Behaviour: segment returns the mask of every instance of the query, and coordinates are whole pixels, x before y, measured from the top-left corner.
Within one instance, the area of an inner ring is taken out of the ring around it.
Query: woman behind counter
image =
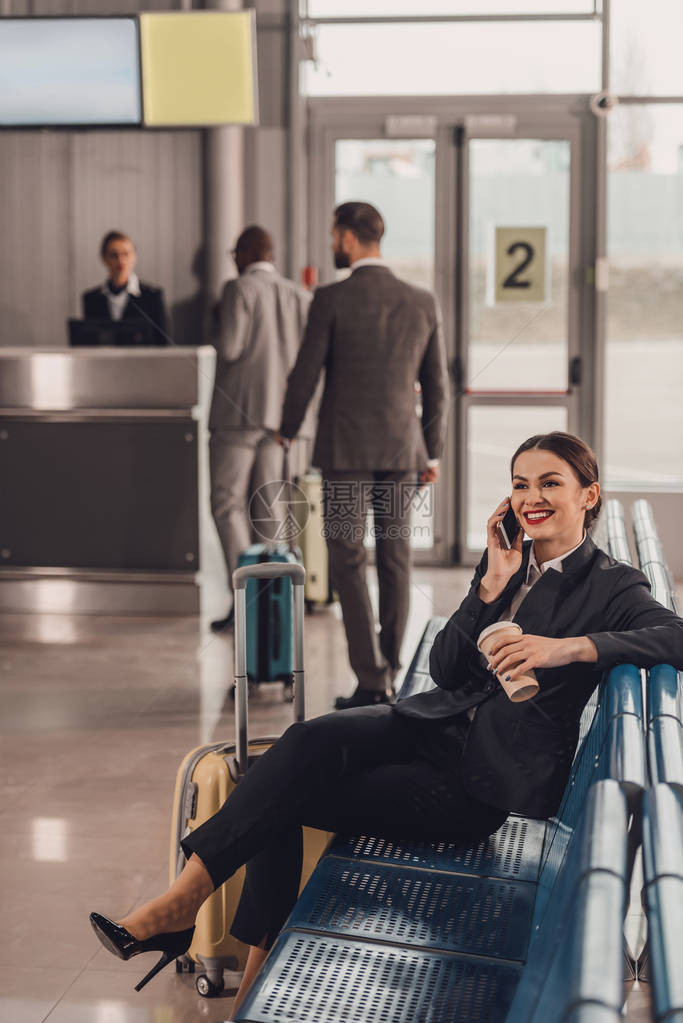
[[[302,824],[336,832],[406,840],[475,840],[495,833],[511,812],[544,819],[557,811],[571,768],[583,709],[605,670],[621,662],[647,668],[663,661],[683,668],[683,621],[656,601],[642,572],[615,561],[596,547],[587,532],[601,507],[598,469],[593,451],[577,437],[559,432],[532,437],[519,447],[511,461],[512,491],[487,521],[487,547],[466,597],[434,641],[429,668],[438,688],[398,702],[338,712],[293,725],[250,769],[220,810],[181,843],[189,862],[169,890],[116,923],[94,912],[90,921],[103,945],[124,960],[144,951],[162,951],[162,958],[143,982],[191,945],[195,917],[203,901],[242,865],[247,864],[245,885],[231,933],[251,947],[235,1008],[241,1002],[297,898],[302,860]],[[525,703],[511,703],[494,675],[518,677],[534,668],[541,690]],[[521,625],[522,635],[499,638],[486,661],[476,648],[477,637],[488,624],[509,618]],[[498,526],[510,504],[522,528],[509,551],[500,545]]]
[[[153,343],[160,346],[168,344],[167,320],[162,289],[142,282],[134,271],[137,255],[133,241],[124,233],[113,230],[105,234],[100,247],[100,256],[108,271],[109,276],[105,284],[82,293],[83,315],[86,320],[141,321],[149,323],[152,328]]]

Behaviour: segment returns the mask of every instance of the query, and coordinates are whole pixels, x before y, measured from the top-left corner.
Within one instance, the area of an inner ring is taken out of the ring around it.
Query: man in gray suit
[[[277,522],[271,522],[271,535],[265,535],[266,523],[260,523],[257,535],[249,518],[249,502],[256,491],[265,484],[282,479],[282,452],[272,435],[278,429],[287,378],[299,351],[311,294],[277,273],[273,264],[274,247],[271,235],[261,227],[251,226],[241,234],[232,253],[240,276],[226,283],[216,310],[211,339],[217,351],[215,381],[209,420],[210,440],[211,508],[225,556],[229,585],[241,551],[254,541],[274,538]],[[228,629],[234,620],[232,607],[225,617],[210,624],[213,632]]]
[[[351,202],[336,208],[332,230],[335,266],[352,268],[349,278],[316,290],[301,349],[288,383],[280,429],[281,438],[296,437],[322,370],[326,371],[313,461],[324,473],[325,525],[333,584],[340,597],[351,664],[359,683],[351,697],[336,699],[337,709],[389,702],[408,614],[411,559],[410,510],[418,486],[436,481],[445,430],[447,387],[446,359],[438,306],[432,293],[397,279],[382,260],[379,248],[385,225],[378,211],[367,203]],[[380,632],[378,637],[366,582],[365,521],[369,507],[373,508],[379,595]],[[422,390],[421,419],[416,408],[416,385],[419,380]]]

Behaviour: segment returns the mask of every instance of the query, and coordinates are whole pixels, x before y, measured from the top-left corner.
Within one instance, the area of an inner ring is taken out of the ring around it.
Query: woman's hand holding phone
[[[522,544],[524,532],[520,527],[510,550],[504,545],[499,529],[499,525],[510,508],[510,499],[506,498],[497,508],[487,522],[487,540],[488,560],[487,571],[480,583],[479,598],[486,603],[491,603],[499,597],[510,579],[521,567],[522,559]]]

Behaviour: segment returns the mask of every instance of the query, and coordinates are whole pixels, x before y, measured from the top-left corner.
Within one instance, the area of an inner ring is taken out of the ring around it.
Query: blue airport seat
[[[649,684],[647,692],[647,715],[648,725],[654,719],[661,716],[668,716],[678,720],[679,722],[683,720],[683,684],[680,673],[670,665],[661,664],[651,668],[649,674]]]
[[[537,881],[547,825],[546,821],[511,815],[500,829],[489,838],[470,844],[447,842],[404,842],[366,836],[350,837],[338,836],[327,850],[330,855],[467,875],[484,876],[524,881]]]
[[[564,1021],[569,1008],[596,1006],[610,1013],[619,1013],[623,999],[623,966],[622,933],[628,885],[627,854],[628,810],[623,792],[616,782],[607,780],[593,784],[587,795],[584,813],[568,844],[562,863],[546,862],[540,879],[527,964],[506,1020],[510,1023],[552,1023]]]
[[[648,730],[648,759],[650,776],[653,784],[666,783],[673,785],[683,791],[683,726],[681,722],[672,717],[662,716],[654,719],[650,724]]]
[[[666,607],[672,610],[677,611],[677,600],[673,577],[668,567],[656,526],[651,506],[646,500],[640,499],[634,503],[632,510],[632,519],[638,557],[639,566],[649,579],[653,595]]]
[[[653,784],[666,783],[676,786],[683,792],[683,687],[680,674],[671,665],[657,665],[649,671],[647,694],[648,737],[648,758],[650,777]]]
[[[321,863],[327,884],[318,885],[315,874],[301,898],[313,912],[318,901],[318,918],[313,913],[293,914],[269,955],[262,972],[234,1019],[239,1023],[260,1023],[290,1019],[302,1023],[376,1023],[565,1023],[568,1013],[591,1004],[602,1011],[594,1023],[613,1023],[611,1012],[621,997],[622,969],[621,937],[626,889],[626,804],[617,782],[599,782],[589,791],[582,820],[566,848],[561,870],[547,863],[542,877],[550,892],[542,910],[527,916],[527,936],[532,935],[527,966],[500,956],[518,955],[522,944],[516,931],[521,922],[510,896],[511,889],[533,891],[534,885],[491,883],[479,918],[465,915],[451,876],[404,868],[386,868],[373,890],[374,876],[363,871],[367,864],[357,864],[356,876],[367,876],[363,898],[379,907],[373,919],[355,898],[346,903],[340,894],[340,865],[353,872],[354,863],[330,857]],[[461,878],[459,889],[480,887],[482,879]],[[424,910],[417,931],[414,899],[422,897]],[[462,945],[444,927],[448,915]],[[449,953],[433,947],[432,940],[451,949]],[[591,1023],[586,1013],[574,1023]],[[418,874],[423,876],[422,886],[414,884]]]
[[[435,637],[449,619],[443,616],[435,616],[429,620],[407,671],[397,698],[402,699],[436,687],[429,673],[429,657]]]
[[[683,1020],[683,796],[668,785],[658,784],[647,792],[644,799],[643,822],[643,859],[648,927],[650,964],[653,992],[654,1016],[656,1023]]]
[[[654,667],[649,672],[647,689],[648,757],[650,777],[653,784],[666,783],[676,786],[683,792],[683,676],[670,665],[662,664]]]
[[[520,961],[525,958],[535,898],[535,884],[461,875],[329,857],[323,859],[299,899],[287,923],[287,927],[371,940]]]
[[[607,533],[605,547],[610,556],[629,565],[633,565],[629,546],[623,505],[617,499],[609,499],[606,504],[605,514],[607,526],[606,531]]]
[[[285,931],[277,940],[254,986],[234,1018],[237,1023],[271,1023],[288,1020],[294,1023],[460,1023],[503,1023],[521,972],[519,965],[437,953],[426,950],[399,948],[295,931]]]
[[[639,670],[629,665],[618,665],[610,671],[598,689],[598,703],[590,728],[578,747],[570,776],[557,817],[565,827],[572,828],[581,811],[582,803],[589,785],[598,780],[610,778],[619,782],[628,800],[631,811],[636,812],[643,791],[647,784],[647,772],[643,726],[642,688]]]

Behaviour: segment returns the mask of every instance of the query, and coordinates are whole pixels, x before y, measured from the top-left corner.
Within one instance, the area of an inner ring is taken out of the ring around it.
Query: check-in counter
[[[208,503],[207,419],[214,372],[214,349],[206,348],[119,349],[115,348],[50,349],[0,348],[0,611],[41,611],[55,612],[131,614],[146,613],[188,614],[199,611],[199,571],[209,532],[213,532]]]

